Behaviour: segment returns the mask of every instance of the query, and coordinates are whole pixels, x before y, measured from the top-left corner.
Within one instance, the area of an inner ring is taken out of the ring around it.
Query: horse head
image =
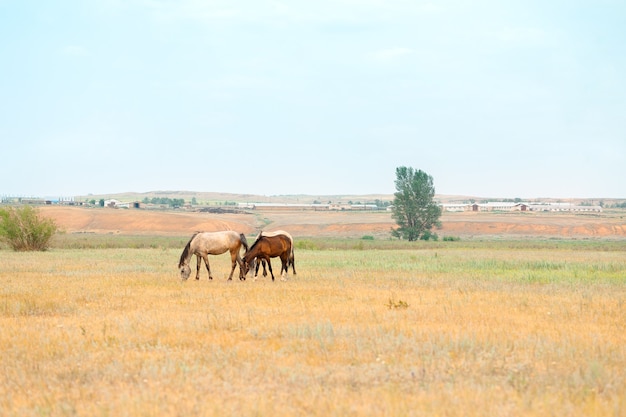
[[[258,262],[259,262],[257,258],[255,256],[247,265],[248,269],[246,271],[246,275],[249,271],[253,271],[256,270],[257,261]]]
[[[188,279],[190,275],[191,271],[189,264],[185,264],[179,267],[179,268],[181,276],[181,280],[184,281]]]
[[[241,266],[240,269],[241,273],[240,275],[244,277],[246,276],[251,269],[253,269],[253,267],[251,268],[250,264],[247,259],[245,255],[242,258]]]

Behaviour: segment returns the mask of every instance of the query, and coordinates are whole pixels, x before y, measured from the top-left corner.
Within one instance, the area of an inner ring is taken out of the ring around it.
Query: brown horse
[[[208,255],[218,255],[229,251],[231,256],[232,268],[228,280],[231,280],[237,263],[240,267],[240,280],[245,280],[245,274],[242,273],[242,263],[240,255],[240,250],[242,245],[247,252],[248,248],[247,240],[244,235],[233,231],[222,231],[220,232],[196,232],[191,238],[185,247],[180,258],[178,267],[180,271],[182,280],[186,280],[190,277],[191,269],[189,265],[191,257],[195,254],[198,258],[196,273],[196,279],[199,280],[199,273],[201,265],[200,257],[204,260],[209,275],[209,279],[213,279],[209,264]]]
[[[262,230],[256,238],[257,241],[261,236],[266,236],[271,237],[279,235],[283,235],[287,236],[290,240],[291,244],[291,251],[288,266],[291,265],[292,269],[294,275],[296,275],[295,265],[294,248],[293,238],[290,233],[283,230],[278,230],[274,231],[267,232]],[[262,263],[263,269],[263,277],[267,276],[266,265],[265,260],[260,260],[254,259],[251,263],[250,269],[255,271],[254,276],[256,278],[258,274],[259,267]]]
[[[281,280],[286,281],[285,276],[287,272],[290,256],[292,252],[291,241],[287,236],[281,234],[276,236],[261,236],[257,239],[242,258],[243,270],[244,275],[247,274],[251,267],[251,263],[255,258],[259,261],[263,260],[267,262],[273,282],[275,280],[270,261],[271,257],[280,257],[281,261]]]

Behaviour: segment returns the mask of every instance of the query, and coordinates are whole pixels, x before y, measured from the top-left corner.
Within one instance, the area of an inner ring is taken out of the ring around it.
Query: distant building
[[[238,207],[241,209],[258,210],[296,210],[326,211],[335,210],[339,211],[348,210],[360,211],[379,210],[384,210],[373,204],[353,204],[349,205],[341,204],[323,204],[319,203],[305,204],[277,203],[265,203],[267,202],[259,203],[255,202],[249,203],[238,203]]]
[[[253,203],[238,203],[238,207],[242,209],[259,210],[305,210],[322,211],[326,211],[330,209],[330,204],[302,204],[280,203],[263,203],[255,202]]]
[[[569,203],[539,203],[535,204],[522,202],[496,202],[458,204],[442,204],[440,205],[444,211],[453,212],[473,211],[475,212],[486,211],[490,212],[497,211],[501,212],[520,211],[538,211],[561,212],[602,212],[602,206],[576,205]]]
[[[529,210],[534,211],[564,212],[602,212],[602,206],[584,205],[577,205],[569,203],[542,203],[538,204],[529,204]]]
[[[456,212],[462,212],[471,210],[471,205],[469,204],[441,204],[440,207],[441,205],[443,211]]]
[[[352,210],[377,210],[379,209],[377,205],[373,204],[353,204],[350,206]]]
[[[124,203],[118,200],[114,199],[104,200],[104,207],[107,208],[130,208],[131,203]]]
[[[19,201],[23,204],[34,205],[42,205],[46,204],[46,200],[37,198],[23,198]]]

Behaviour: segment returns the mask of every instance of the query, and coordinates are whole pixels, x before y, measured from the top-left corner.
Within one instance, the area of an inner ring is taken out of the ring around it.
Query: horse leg
[[[203,257],[206,267],[207,270],[209,275],[209,279],[212,280],[213,278],[211,273],[210,268],[209,262],[208,255],[203,255]]]
[[[289,262],[289,255],[285,256],[283,256],[285,255],[281,256],[281,281],[286,281],[285,277],[288,272]]]
[[[257,258],[256,257],[254,261],[255,263],[255,268],[254,278],[256,279],[258,275],[259,267],[262,261]]]
[[[196,280],[199,280],[199,273],[201,266],[202,260],[200,255],[196,255],[197,262],[196,275]]]
[[[269,258],[266,259],[267,263],[272,279],[273,282],[275,279],[274,275],[273,274],[271,263]]]
[[[209,275],[209,279],[212,280],[213,278],[211,274],[210,267],[208,259],[208,255],[205,261],[205,264],[207,271]]]
[[[293,275],[296,275],[295,264],[295,256],[292,254],[289,259],[289,263],[290,263],[292,267]]]
[[[231,251],[231,271],[228,278],[228,281],[231,281],[237,262],[237,254]]]
[[[239,279],[241,280],[245,280],[246,278],[244,273],[243,272],[243,261],[241,258],[239,253],[237,253],[236,260],[236,261],[239,266],[239,271],[240,271],[239,275]]]
[[[264,259],[261,259],[255,258],[256,265],[255,268],[255,279],[258,275],[259,268],[262,263],[263,268],[263,276],[266,277],[267,275],[266,267],[266,263]]]

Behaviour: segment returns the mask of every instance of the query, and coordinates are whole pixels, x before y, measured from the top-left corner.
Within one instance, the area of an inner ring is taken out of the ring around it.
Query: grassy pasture
[[[0,252],[0,416],[74,416],[294,415],[587,416],[626,416],[626,246],[619,242],[446,242],[409,244],[401,242],[303,240],[296,250],[297,275],[284,282],[267,279],[225,282],[230,269],[228,255],[209,258],[216,279],[210,282],[203,268],[200,281],[179,282],[176,266],[185,238],[62,237],[48,253]]]

